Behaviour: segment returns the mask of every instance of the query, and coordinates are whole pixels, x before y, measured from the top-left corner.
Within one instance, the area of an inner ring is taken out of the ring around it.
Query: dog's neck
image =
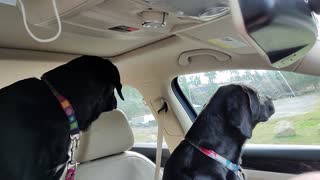
[[[70,102],[73,107],[74,110],[78,121],[79,127],[81,131],[85,131],[88,127],[90,124],[87,123],[91,117],[90,114],[92,114],[93,109],[88,109],[88,107],[92,107],[95,106],[90,104],[95,101],[89,100],[86,90],[87,91],[94,92],[94,90],[87,89],[83,90],[82,90],[81,86],[68,89],[64,88],[63,87],[68,85],[72,80],[72,78],[65,78],[61,80],[58,82],[53,78],[46,76],[45,78],[50,82],[55,90],[60,93]],[[93,92],[90,99],[96,99],[99,97],[95,97],[95,95]]]
[[[239,160],[241,155],[242,147],[246,140],[244,137],[239,136],[239,132],[230,131],[230,128],[226,128],[227,124],[226,121],[217,114],[212,114],[208,115],[204,114],[200,114],[199,121],[195,121],[192,127],[187,134],[185,138],[186,140],[190,141],[197,146],[213,150],[220,155],[236,164],[239,164]]]

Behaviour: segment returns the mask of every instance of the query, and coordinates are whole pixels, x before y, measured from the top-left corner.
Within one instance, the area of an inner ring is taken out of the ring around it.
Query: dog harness
[[[202,148],[204,147],[199,147],[194,144],[191,142],[187,140],[187,141],[190,144],[202,153],[208,157],[218,162],[224,166],[226,168],[231,171],[241,180],[245,180],[245,177],[241,167],[238,165],[233,163],[229,160],[223,157],[214,151],[210,149]]]
[[[65,180],[75,180],[75,176],[78,163],[77,162],[75,158],[76,150],[78,149],[80,140],[80,130],[79,128],[77,119],[76,119],[74,110],[70,102],[55,89],[54,88],[48,80],[43,76],[41,79],[45,82],[51,91],[57,99],[58,100],[68,119],[69,124],[70,128],[70,134],[71,144],[69,150],[71,154],[70,159],[67,163],[67,171],[66,175]]]

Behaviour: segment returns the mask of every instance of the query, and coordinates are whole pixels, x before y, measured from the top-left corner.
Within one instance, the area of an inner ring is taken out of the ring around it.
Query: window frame
[[[176,97],[182,106],[189,117],[191,119],[192,123],[194,123],[198,115],[188,99],[184,94],[181,89],[178,82],[178,77],[177,77],[173,79],[171,85],[173,91]]]

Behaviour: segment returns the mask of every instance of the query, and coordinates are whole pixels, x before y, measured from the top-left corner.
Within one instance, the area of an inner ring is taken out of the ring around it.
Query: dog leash
[[[241,180],[245,180],[245,176],[243,171],[241,167],[238,165],[233,163],[229,160],[223,157],[214,151],[210,149],[202,148],[204,147],[199,147],[194,144],[188,140],[186,140],[186,141],[202,153],[208,157],[218,162],[224,166],[226,168],[231,171]]]
[[[71,143],[69,148],[69,152],[71,153],[70,159],[67,163],[67,171],[66,175],[65,180],[75,180],[75,177],[78,163],[77,162],[75,157],[77,149],[78,149],[80,141],[80,131],[77,119],[76,119],[74,110],[70,102],[56,90],[48,80],[43,76],[41,78],[47,85],[59,102],[66,115],[67,116],[70,128],[70,135]]]

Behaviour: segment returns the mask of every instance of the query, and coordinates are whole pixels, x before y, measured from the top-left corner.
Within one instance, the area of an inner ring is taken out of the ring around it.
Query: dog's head
[[[86,130],[94,120],[96,120],[102,112],[110,111],[117,108],[117,101],[114,94],[114,89],[116,89],[121,99],[124,100],[121,90],[122,89],[122,85],[120,81],[120,75],[117,67],[108,60],[94,56],[83,56],[73,60],[46,73],[44,75],[62,95],[66,97],[73,105],[79,124],[80,130]]]
[[[273,103],[270,97],[263,96],[259,96],[257,91],[247,86],[241,85],[233,85],[224,86],[218,89],[218,90],[214,96],[213,100],[218,100],[218,103],[211,104],[214,106],[221,106],[220,110],[224,119],[228,121],[227,123],[240,133],[246,138],[251,138],[252,134],[252,131],[258,123],[267,121],[275,111]]]

